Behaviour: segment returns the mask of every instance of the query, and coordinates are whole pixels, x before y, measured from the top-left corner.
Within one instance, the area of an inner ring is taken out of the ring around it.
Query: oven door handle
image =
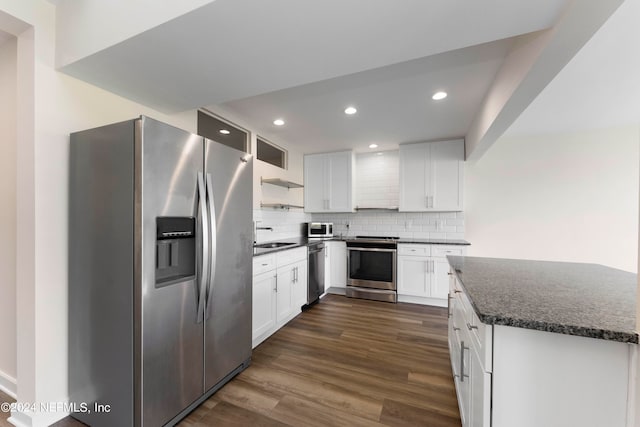
[[[361,251],[382,252],[397,252],[397,249],[376,248],[372,248],[352,247],[348,247],[346,248],[350,251]]]

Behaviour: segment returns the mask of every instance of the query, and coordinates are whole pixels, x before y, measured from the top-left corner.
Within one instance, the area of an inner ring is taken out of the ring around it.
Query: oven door
[[[353,247],[348,247],[347,261],[348,275],[347,286],[391,290],[396,290],[396,249]]]

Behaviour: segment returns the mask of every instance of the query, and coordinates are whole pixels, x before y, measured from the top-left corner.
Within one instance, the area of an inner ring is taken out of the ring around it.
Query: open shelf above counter
[[[301,188],[305,187],[301,184],[285,180],[283,180],[279,178],[261,178],[261,184],[269,184],[277,186],[284,187],[289,189],[294,188]]]

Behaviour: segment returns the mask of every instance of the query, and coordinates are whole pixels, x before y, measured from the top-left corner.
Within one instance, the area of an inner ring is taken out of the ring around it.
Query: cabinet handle
[[[458,327],[453,326],[453,330],[455,331],[459,331],[461,329]]]
[[[429,206],[429,200],[428,196],[425,195],[425,207],[428,208]]]
[[[435,273],[435,261],[433,260],[431,260],[431,272],[434,273]]]
[[[455,291],[454,289],[454,293],[461,293],[462,291],[456,289]]]
[[[274,291],[277,293],[278,292],[277,281],[277,275],[274,275],[275,283]]]
[[[467,321],[466,325],[469,330],[476,329],[478,329],[478,326],[474,325],[472,325],[468,322]]]
[[[464,378],[467,377],[468,379],[468,375],[464,374],[464,351],[470,349],[464,345],[464,341],[461,341],[461,348],[460,367],[460,381],[464,383]]]
[[[451,306],[451,298],[452,298],[450,294],[448,294],[448,307],[447,305],[448,311],[448,318],[451,318],[452,314],[450,310]],[[454,329],[455,331],[455,326]]]
[[[262,263],[262,266],[268,266],[268,264],[266,263]]]
[[[297,284],[298,280],[298,267],[295,267],[295,281]]]
[[[447,275],[452,276],[452,273],[451,272],[447,272]]]

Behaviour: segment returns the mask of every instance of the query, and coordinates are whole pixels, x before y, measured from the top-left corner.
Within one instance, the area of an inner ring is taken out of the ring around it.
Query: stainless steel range
[[[347,241],[347,264],[348,272],[346,296],[350,297],[367,299],[397,303],[396,267],[397,237],[371,236],[356,236],[356,238]]]

